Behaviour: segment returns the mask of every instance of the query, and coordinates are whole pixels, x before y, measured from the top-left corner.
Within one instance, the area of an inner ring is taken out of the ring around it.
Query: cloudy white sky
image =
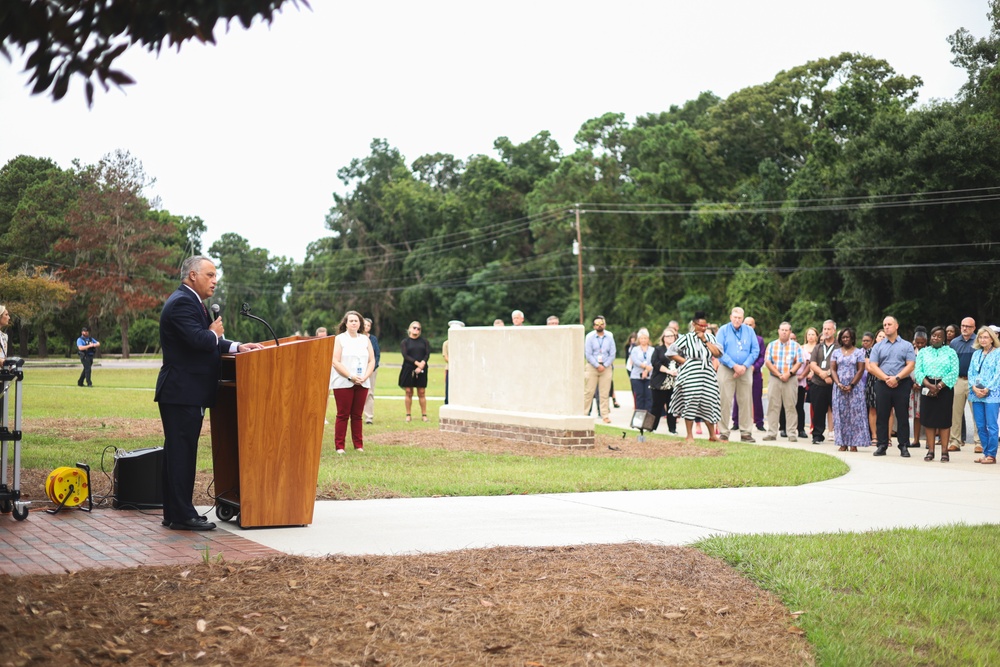
[[[425,153],[489,154],[498,135],[520,143],[546,129],[567,153],[574,149],[573,136],[584,121],[609,111],[626,113],[627,119],[680,104],[708,89],[721,96],[772,79],[778,71],[848,50],[886,59],[899,73],[923,78],[922,101],[953,97],[966,76],[952,65],[947,36],[963,26],[979,37],[988,34],[987,0],[844,0],[834,3],[809,0],[671,0],[466,2],[433,0],[351,2],[312,0],[312,11],[288,6],[271,26],[218,28],[216,47],[193,44],[155,56],[134,48],[118,64],[138,81],[124,91],[98,92],[89,110],[78,82],[61,102],[29,94],[22,58],[9,65],[0,58],[0,165],[20,154],[48,157],[67,168],[75,157],[87,164],[120,147],[133,153],[157,181],[152,192],[171,213],[203,217],[208,227],[206,247],[225,232],[238,232],[256,246],[301,262],[308,243],[328,234],[323,222],[335,192],[344,192],[335,172],[353,159],[367,155],[372,138],[385,138],[411,161]]]

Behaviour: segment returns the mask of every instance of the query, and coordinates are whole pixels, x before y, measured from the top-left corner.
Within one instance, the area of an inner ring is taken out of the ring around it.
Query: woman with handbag
[[[945,345],[946,333],[944,327],[936,326],[930,331],[930,347],[923,348],[917,354],[913,375],[915,383],[920,387],[917,397],[920,402],[919,418],[926,432],[926,443],[928,450],[924,460],[933,461],[935,457],[935,447],[938,436],[942,445],[941,462],[949,461],[948,443],[950,430],[952,426],[952,411],[954,396],[954,387],[958,379],[959,359],[954,349]]]
[[[672,329],[668,328],[662,333],[660,344],[654,348],[651,358],[651,364],[653,368],[650,379],[652,402],[651,414],[655,417],[651,431],[655,431],[659,424],[660,419],[666,411],[668,429],[671,434],[676,435],[677,418],[667,410],[672,396],[674,384],[677,374],[677,363],[667,356],[667,349],[677,340],[677,333]]]

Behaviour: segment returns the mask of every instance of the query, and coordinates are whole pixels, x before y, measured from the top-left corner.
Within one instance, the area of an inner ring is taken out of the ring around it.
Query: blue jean
[[[652,400],[649,383],[649,379],[630,379],[636,410],[643,410],[650,411],[652,407]]]
[[[996,457],[998,448],[998,415],[1000,415],[1000,403],[987,403],[975,401],[971,402],[973,415],[983,449],[984,456]]]

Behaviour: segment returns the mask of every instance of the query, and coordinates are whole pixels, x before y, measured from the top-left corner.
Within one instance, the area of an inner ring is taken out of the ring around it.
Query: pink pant
[[[363,410],[368,392],[367,388],[356,386],[351,388],[333,389],[337,410],[335,426],[335,445],[337,450],[345,450],[345,445],[348,419],[350,419],[353,444],[356,450],[363,447]]]

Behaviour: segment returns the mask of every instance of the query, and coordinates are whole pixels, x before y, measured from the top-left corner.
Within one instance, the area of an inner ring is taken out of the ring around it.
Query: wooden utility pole
[[[584,299],[583,276],[582,249],[582,241],[580,221],[580,209],[579,204],[575,204],[576,242],[576,252],[578,259],[578,279],[580,324],[584,326]]]

